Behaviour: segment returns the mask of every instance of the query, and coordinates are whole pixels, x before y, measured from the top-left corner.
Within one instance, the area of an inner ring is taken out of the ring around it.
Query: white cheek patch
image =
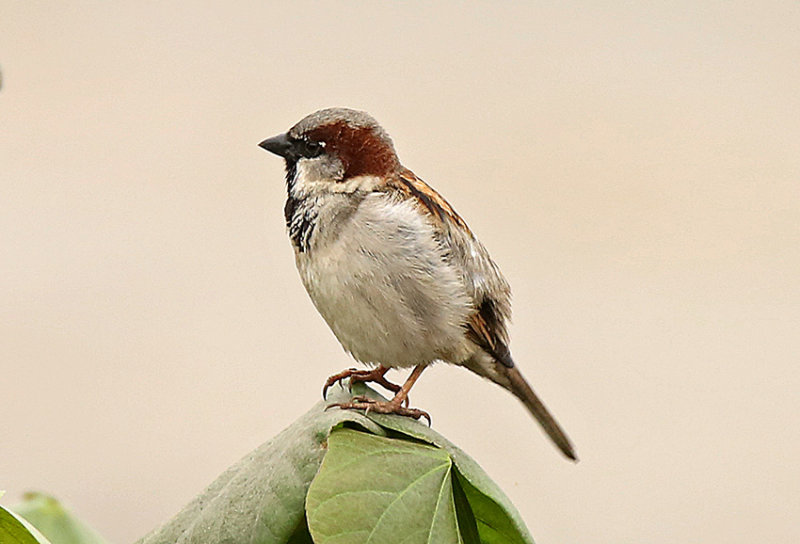
[[[339,181],[343,175],[343,169],[340,162],[323,156],[311,159],[301,158],[297,164],[297,172],[292,192],[295,197],[311,196],[320,194],[341,193],[349,194],[358,191],[370,192],[380,185],[381,179],[375,176],[358,176],[343,181]]]
[[[334,160],[329,157],[324,155],[314,158],[302,158],[297,161],[297,181],[300,183],[310,183],[325,182],[329,183],[342,177],[344,172],[340,161]]]

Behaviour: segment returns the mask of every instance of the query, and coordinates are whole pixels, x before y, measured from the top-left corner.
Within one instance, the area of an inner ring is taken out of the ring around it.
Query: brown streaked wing
[[[439,193],[418,177],[411,170],[404,168],[397,174],[395,186],[399,189],[415,199],[434,217],[443,222],[449,220],[465,230],[471,235],[471,231],[465,222],[456,212],[452,207]]]
[[[493,300],[487,298],[482,301],[477,310],[470,318],[467,324],[467,334],[469,338],[503,365],[510,368],[514,366],[508,346],[507,334],[501,317]]]
[[[505,319],[502,310],[503,303],[495,300],[486,292],[474,293],[476,310],[466,324],[468,338],[509,369],[514,366],[509,350]],[[480,244],[473,236],[467,224],[441,195],[408,169],[403,168],[392,181],[391,186],[417,201],[441,227],[445,233],[453,226],[464,230],[474,243]],[[460,253],[466,258],[469,253],[462,249]],[[484,257],[490,262],[488,255]],[[449,240],[449,236],[444,237]]]

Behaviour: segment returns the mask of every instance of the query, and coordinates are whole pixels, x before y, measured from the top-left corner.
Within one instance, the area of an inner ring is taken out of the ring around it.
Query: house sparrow
[[[389,136],[368,113],[343,108],[329,108],[308,115],[285,133],[262,141],[259,146],[285,159],[288,196],[284,211],[298,271],[310,298],[345,350],[361,362],[375,367],[367,372],[351,369],[330,377],[323,388],[343,379],[376,382],[396,393],[392,401],[382,402],[361,396],[335,407],[431,418],[423,411],[407,407],[408,392],[425,368],[437,360],[462,366],[512,392],[528,409],[567,458],[577,459],[570,441],[520,373],[510,354],[507,326],[511,311],[509,286],[488,253],[463,220],[442,196],[400,163]],[[414,369],[401,388],[384,378],[389,368],[410,368]]]

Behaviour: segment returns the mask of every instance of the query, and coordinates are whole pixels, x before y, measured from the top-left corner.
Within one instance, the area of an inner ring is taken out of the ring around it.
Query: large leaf
[[[289,542],[307,542],[307,534],[305,530],[304,507],[307,490],[318,470],[326,451],[325,443],[332,428],[346,421],[360,426],[376,434],[383,434],[383,429],[356,411],[324,410],[329,403],[346,401],[349,397],[348,391],[336,388],[326,401],[319,402],[307,413],[283,431],[232,466],[173,518],[160,528],[141,539],[138,544],[212,543],[285,544]]]
[[[328,440],[329,450],[309,491],[306,505],[309,529],[316,544],[358,544],[396,542],[405,544],[450,543],[461,543],[456,517],[452,483],[451,459],[446,451],[420,443],[376,436],[348,429],[333,431]]]
[[[385,429],[396,432],[441,448],[449,453],[454,463],[460,485],[469,503],[476,521],[480,540],[484,544],[532,544],[533,540],[521,516],[509,499],[474,460],[452,443],[426,425],[406,417],[371,413],[368,417]],[[377,397],[377,393],[367,388],[359,389],[364,385],[355,385],[354,391]]]
[[[532,539],[514,506],[471,458],[425,424],[403,417],[333,409],[325,411],[325,405],[350,399],[348,390],[334,387],[327,400],[316,404],[307,414],[222,474],[200,495],[163,526],[140,540],[138,544],[174,544],[221,542],[257,544],[312,544],[307,523],[317,543],[346,544],[353,542],[440,542],[533,544]],[[427,533],[422,533],[425,519],[408,511],[415,499],[422,501],[414,506],[427,516]],[[379,398],[378,394],[360,384],[353,387],[353,394],[365,394]],[[363,496],[355,509],[347,494]],[[377,513],[377,523],[369,527],[368,518]],[[359,463],[346,463],[347,456],[360,458]],[[305,514],[305,499],[309,492],[308,521]],[[334,483],[350,491],[336,492]],[[377,450],[372,456],[363,452]]]
[[[0,506],[0,543],[5,544],[51,544],[34,526],[20,516]]]
[[[27,520],[49,539],[52,544],[105,544],[105,540],[94,530],[77,518],[56,499],[43,493],[29,492],[24,495],[22,502],[12,507],[13,511]]]

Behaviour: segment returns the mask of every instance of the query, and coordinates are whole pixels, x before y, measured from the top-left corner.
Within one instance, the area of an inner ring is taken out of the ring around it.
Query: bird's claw
[[[352,376],[355,372],[356,373],[360,371],[354,368],[350,368],[341,372],[328,377],[323,387],[322,393],[324,400],[327,396],[327,390],[333,385],[337,383],[342,387],[342,381],[347,378]]]
[[[389,381],[384,377],[388,369],[381,366],[371,370],[359,370],[355,368],[351,368],[330,376],[326,381],[323,387],[323,398],[327,398],[327,390],[333,385],[337,383],[341,386],[343,380],[349,378],[351,391],[353,383],[359,383],[374,382],[394,393],[398,393],[402,387]],[[407,396],[404,400],[407,408],[409,402]]]
[[[402,401],[380,401],[364,396],[354,396],[350,402],[335,403],[327,406],[326,410],[333,407],[337,407],[341,409],[364,410],[366,416],[371,412],[385,414],[393,414],[412,418],[417,420],[423,417],[427,420],[429,427],[431,424],[431,417],[427,412],[414,408],[407,407],[407,398]],[[405,401],[406,406],[402,406]]]

